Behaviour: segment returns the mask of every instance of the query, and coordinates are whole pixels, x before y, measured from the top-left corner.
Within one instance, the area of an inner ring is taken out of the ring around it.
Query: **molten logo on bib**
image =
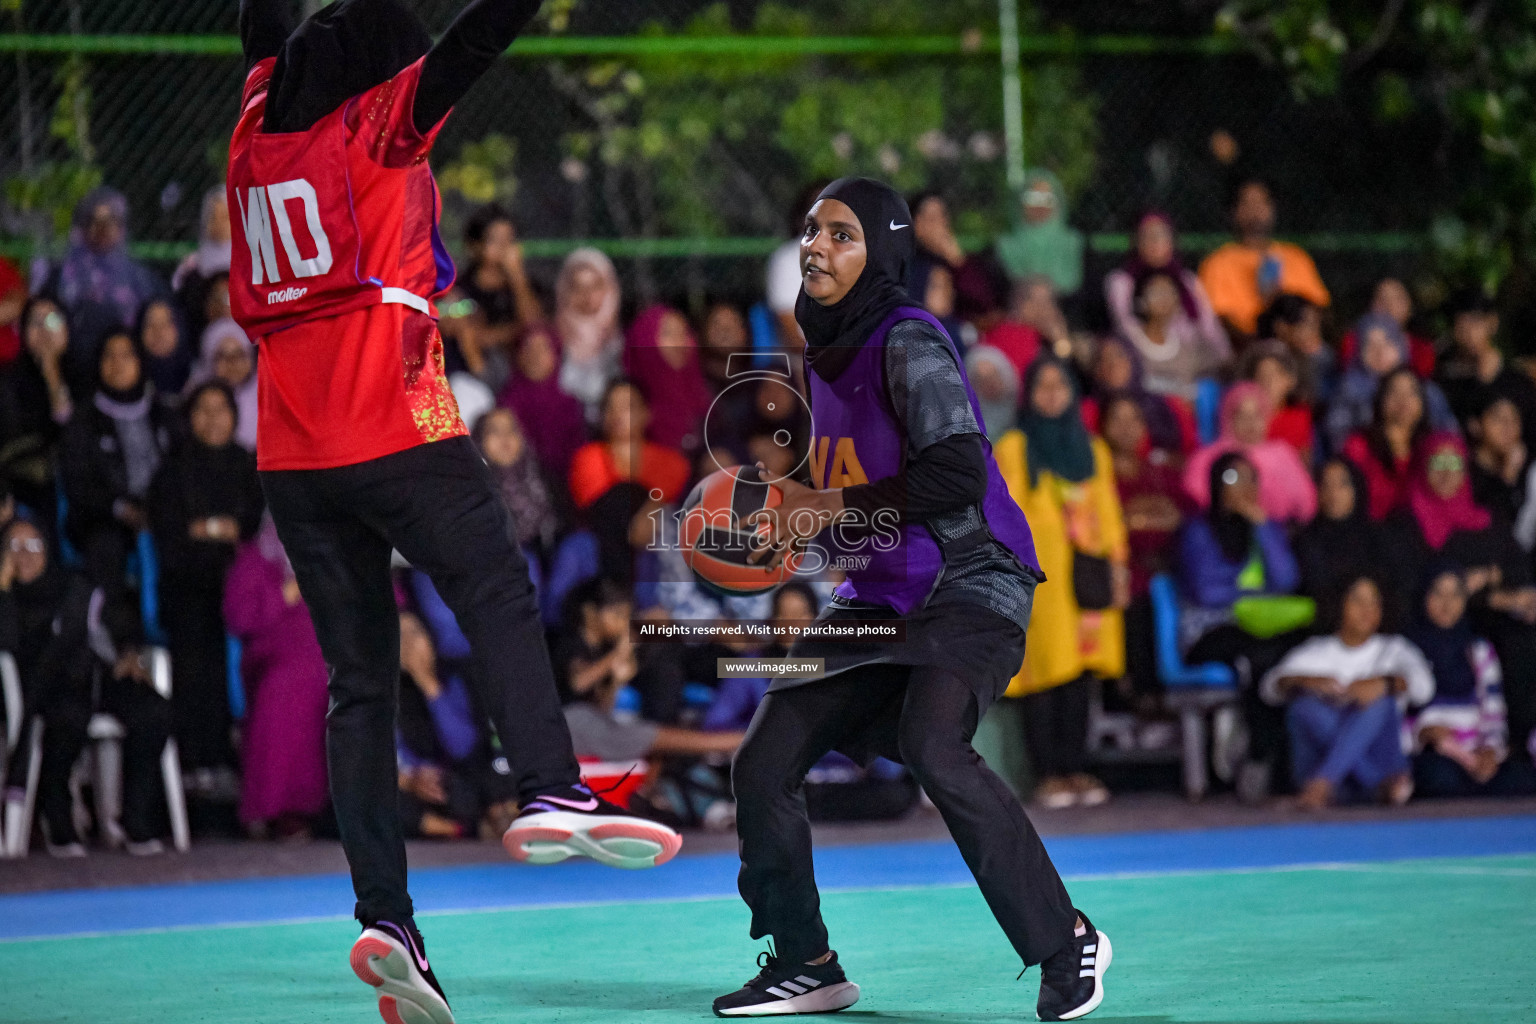
[[[267,305],[290,302],[301,298],[308,292],[308,288],[296,287],[291,287],[267,293]]]

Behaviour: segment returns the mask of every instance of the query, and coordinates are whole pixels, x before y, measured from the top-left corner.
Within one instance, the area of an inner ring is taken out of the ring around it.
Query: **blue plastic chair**
[[[232,635],[226,634],[227,691],[230,711],[233,719],[239,721],[244,719],[247,707],[242,668],[243,646],[240,640]]]
[[[1200,442],[1204,444],[1213,443],[1220,435],[1220,408],[1224,392],[1220,382],[1213,378],[1201,378],[1197,383],[1195,406],[1196,424]]]
[[[1217,709],[1235,703],[1238,695],[1236,675],[1230,666],[1220,663],[1187,664],[1179,650],[1179,626],[1181,610],[1177,588],[1172,578],[1166,574],[1159,574],[1150,581],[1150,593],[1153,615],[1155,661],[1158,676],[1165,688],[1165,704],[1178,714],[1181,720],[1183,773],[1186,794],[1192,800],[1201,799],[1208,788],[1207,755],[1207,717]]]
[[[159,566],[157,554],[152,535],[147,531],[140,531],[137,536],[136,549],[140,604],[145,641],[152,646],[165,647],[167,642],[160,618],[158,583]]]
[[[546,585],[539,598],[543,620],[546,626],[553,627],[559,623],[563,603],[567,595],[578,585],[597,576],[599,571],[599,549],[596,536],[586,531],[578,531],[569,535],[560,542],[552,558],[545,581]]]
[[[66,522],[68,514],[68,501],[61,487],[57,492],[56,511],[56,549],[60,565],[66,568],[79,569],[83,563],[83,559],[70,540],[66,528]]]

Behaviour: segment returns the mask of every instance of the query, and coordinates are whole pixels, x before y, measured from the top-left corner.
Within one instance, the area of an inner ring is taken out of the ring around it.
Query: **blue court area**
[[[1108,1001],[1094,1020],[1398,1024],[1536,1022],[1536,816],[1356,824],[1320,824],[1053,838],[1047,842],[1077,901],[1115,940]],[[0,964],[8,981],[0,1021],[189,1024],[195,1020],[377,1021],[368,992],[346,969],[351,892],[344,875],[0,896]],[[754,973],[746,912],[735,896],[735,857],[685,855],[660,870],[630,873],[577,862],[543,869],[506,864],[414,872],[413,889],[435,964],[461,1021],[673,1021],[707,1019],[709,999]],[[818,852],[817,868],[835,944],[865,996],[850,1014],[870,1020],[994,1022],[1033,1019],[1034,973],[1015,981],[1018,965],[952,846],[944,842],[829,847]]]

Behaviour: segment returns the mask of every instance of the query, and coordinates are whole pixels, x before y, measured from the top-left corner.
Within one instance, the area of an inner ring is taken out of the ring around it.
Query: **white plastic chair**
[[[98,824],[111,842],[119,837],[122,790],[122,742],[126,735],[122,723],[108,713],[93,714],[87,728],[88,753],[93,763],[95,801]],[[33,716],[26,783],[21,796],[6,799],[4,841],[0,846],[7,857],[24,857],[28,851],[40,771],[44,725],[41,716]],[[176,739],[169,737],[161,754],[161,767],[174,848],[183,853],[190,848],[190,833]],[[146,650],[150,661],[152,687],[161,697],[170,701],[172,692],[171,662],[168,651],[161,647],[151,647]]]

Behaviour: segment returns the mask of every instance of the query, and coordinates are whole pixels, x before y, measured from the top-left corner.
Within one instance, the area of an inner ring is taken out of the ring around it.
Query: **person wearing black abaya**
[[[187,435],[158,471],[148,497],[148,514],[160,561],[160,607],[176,673],[174,696],[175,732],[184,769],[232,769],[225,632],[221,608],[226,575],[240,544],[254,536],[264,507],[252,455],[233,440],[237,415],[233,395],[223,382],[211,381],[192,391],[186,402]]]
[[[859,996],[831,949],[812,870],[812,843],[803,784],[806,771],[834,747],[864,762],[877,753],[902,761],[938,807],[995,916],[1025,965],[1043,964],[1037,1012],[1045,1021],[1085,1015],[1101,1002],[1110,942],[1075,908],[1021,804],[970,745],[977,723],[1018,669],[1039,571],[1027,525],[996,467],[953,341],[903,287],[912,250],[911,215],[899,194],[880,182],[850,177],[827,186],[807,215],[800,251],[803,280],[795,315],[807,341],[805,360],[817,445],[812,447],[812,489],[790,479],[778,480],[784,500],[771,518],[767,561],[836,520],[833,547],[860,549],[839,537],[842,524],[891,517],[901,526],[887,562],[878,553],[856,560],[819,624],[875,619],[904,623],[905,642],[797,641],[791,655],[824,659],[824,678],[776,681],[760,705],[733,766],[740,854],[739,892],[752,911],[751,936],[775,939],[759,976],[713,1003],[718,1015],[824,1012],[850,1006]]]
[[[647,867],[671,858],[682,845],[676,832],[605,802],[583,786],[556,690],[526,562],[515,544],[515,527],[468,433],[448,384],[435,304],[450,288],[454,268],[438,237],[440,206],[428,159],[449,110],[500,57],[538,10],[540,0],[472,0],[435,44],[409,6],[397,0],[336,0],[293,27],[287,0],[241,0],[239,23],[247,69],[240,114],[231,136],[228,184],[234,236],[229,286],[233,316],[259,348],[258,470],[275,527],[291,562],[329,671],[326,729],[330,786],[363,931],[351,953],[358,977],[376,989],[383,1018],[451,1024],[454,1016],[427,962],[414,918],[398,804],[394,735],[399,677],[399,625],[390,570],[393,549],[428,575],[470,641],[476,664],[470,681],[503,746],[523,811],[502,840],[515,859],[548,862],[580,854],[614,866]],[[269,230],[288,198],[303,203],[315,256],[304,256],[285,227],[278,247]]]

